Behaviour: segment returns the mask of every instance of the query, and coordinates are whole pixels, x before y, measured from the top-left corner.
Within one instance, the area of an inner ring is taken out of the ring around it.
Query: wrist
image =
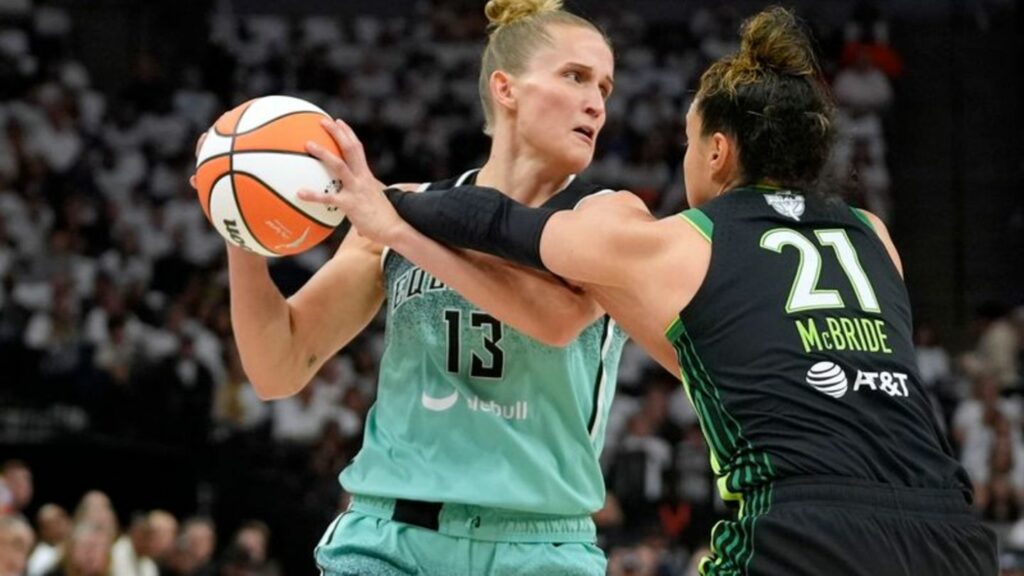
[[[228,261],[229,265],[250,269],[266,268],[268,264],[266,257],[260,255],[237,246],[229,242],[225,242],[227,249]]]
[[[381,239],[381,243],[396,251],[401,252],[406,251],[416,245],[415,237],[417,232],[410,225],[400,218],[396,218],[396,222],[384,232]]]

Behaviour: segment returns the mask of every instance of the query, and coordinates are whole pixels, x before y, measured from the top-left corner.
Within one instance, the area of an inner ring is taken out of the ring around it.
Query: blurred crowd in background
[[[308,99],[354,126],[380,179],[388,183],[441,179],[483,162],[489,143],[483,133],[476,77],[485,26],[480,6],[434,1],[419,13],[393,18],[237,16],[220,3],[211,13],[203,58],[172,69],[155,53],[138,53],[134,77],[115,93],[93,82],[90,63],[78,60],[75,23],[67,11],[41,3],[0,1],[0,360],[0,446],[43,443],[71,435],[98,443],[127,438],[154,453],[188,454],[191,501],[127,510],[119,494],[84,490],[72,500],[33,490],[33,462],[8,458],[0,470],[0,575],[258,575],[311,573],[315,538],[346,501],[335,477],[359,449],[365,416],[373,400],[382,340],[382,318],[324,367],[308,387],[292,398],[262,403],[247,382],[232,338],[223,242],[205,219],[189,185],[195,140],[223,111],[251,97],[280,92]],[[602,460],[609,490],[606,506],[596,516],[611,575],[687,575],[714,522],[728,514],[718,500],[699,426],[678,381],[661,371],[634,345],[624,355]],[[707,63],[736,49],[736,33],[742,15],[725,6],[693,9],[682,28],[644,20],[626,10],[597,16],[616,46],[616,87],[589,180],[635,191],[661,216],[683,208],[682,125],[696,82]],[[937,414],[976,485],[976,511],[1002,529],[1008,575],[1019,564],[1013,549],[1024,550],[1024,410],[1021,403],[1024,310],[994,303],[979,307],[964,350],[951,350],[924,321],[916,331],[920,368]],[[839,27],[811,22],[837,103],[840,136],[825,182],[849,200],[889,220],[892,214],[886,131],[903,65],[890,43],[890,27],[880,11],[861,3]],[[331,255],[344,231],[304,255],[275,262],[271,273],[287,295],[297,289]]]

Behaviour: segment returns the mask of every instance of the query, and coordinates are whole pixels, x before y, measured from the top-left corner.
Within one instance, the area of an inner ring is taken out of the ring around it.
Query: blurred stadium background
[[[487,146],[475,86],[484,35],[483,0],[303,0],[277,1],[0,0],[0,516],[24,515],[40,535],[36,563],[56,556],[73,522],[116,520],[129,542],[156,559],[160,574],[313,574],[312,547],[344,499],[335,477],[360,446],[363,418],[373,399],[382,335],[379,321],[323,369],[312,385],[295,398],[261,404],[248,386],[232,341],[222,241],[204,219],[188,182],[196,137],[223,111],[253,96],[282,92],[309,99],[354,125],[381,180],[413,182],[443,177],[480,163]],[[1024,574],[1024,471],[1024,143],[1024,6],[1013,0],[790,2],[816,33],[823,65],[840,106],[841,138],[828,174],[836,191],[885,218],[902,253],[915,314],[921,369],[937,412],[978,488],[977,508],[1002,534],[1004,574]],[[739,21],[765,3],[684,0],[568,1],[568,6],[604,25],[617,48],[617,86],[590,179],[636,191],[661,215],[682,207],[682,118],[705,63],[734,49]],[[633,346],[625,352],[603,460],[610,496],[597,518],[612,574],[682,576],[723,510],[717,502],[700,431],[679,387]],[[273,264],[273,275],[286,294],[300,286],[336,247],[342,228],[325,247]],[[77,533],[83,549],[104,552],[112,538]],[[0,520],[0,554],[9,554],[13,522]]]

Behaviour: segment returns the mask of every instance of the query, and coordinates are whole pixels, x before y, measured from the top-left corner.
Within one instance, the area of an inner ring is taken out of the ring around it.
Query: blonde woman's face
[[[517,134],[529,148],[539,151],[543,157],[557,162],[560,168],[572,173],[580,172],[588,166],[593,157],[596,140],[606,120],[605,102],[613,87],[614,63],[612,52],[602,36],[593,30],[579,26],[553,25],[547,28],[553,44],[540,46],[532,55],[526,70],[515,77],[514,84],[516,107],[514,119]]]

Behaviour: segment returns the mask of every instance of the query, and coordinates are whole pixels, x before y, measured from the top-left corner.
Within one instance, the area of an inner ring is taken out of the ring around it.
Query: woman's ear
[[[738,166],[738,151],[733,140],[721,132],[715,132],[711,137],[711,147],[709,158],[712,180],[719,182],[727,182],[731,180]]]
[[[514,111],[516,108],[516,98],[514,82],[514,78],[508,73],[502,70],[496,70],[491,74],[489,84],[492,100],[495,105]]]

